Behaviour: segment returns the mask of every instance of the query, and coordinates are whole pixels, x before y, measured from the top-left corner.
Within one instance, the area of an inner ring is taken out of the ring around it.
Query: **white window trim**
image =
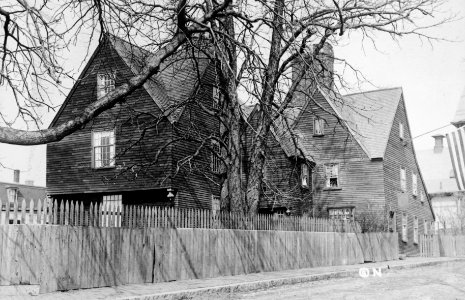
[[[115,72],[111,73],[98,73],[97,76],[97,98],[99,99],[115,89]]]
[[[307,164],[306,163],[302,163],[301,166],[301,186],[307,188],[309,187],[309,168]]]
[[[329,164],[324,164],[325,184],[325,188],[330,189],[340,189],[341,185],[340,180],[340,167],[339,163],[327,163]],[[331,186],[331,178],[336,178],[337,186]],[[333,174],[333,169],[329,172],[327,168],[334,168],[332,167],[336,166],[336,175]],[[330,173],[332,174],[328,176],[329,173]]]
[[[402,241],[407,242],[408,242],[408,218],[407,214],[403,213],[402,216]]]
[[[324,127],[325,129],[325,124],[324,119],[318,117],[314,117],[313,120],[313,136],[324,136],[324,131],[325,133]]]
[[[220,103],[222,98],[222,95],[219,88],[214,86],[212,92],[213,93],[212,98],[212,108],[217,109],[220,107]]]
[[[416,174],[414,173],[412,173],[412,194],[413,196],[417,196],[418,194],[418,178]]]
[[[403,139],[405,138],[404,127],[402,122],[399,122],[399,135],[400,139],[404,140]]]
[[[329,208],[328,211],[329,217],[330,219],[345,220],[354,220],[355,210],[355,208],[353,207],[342,207],[338,208]]]
[[[419,235],[418,226],[418,217],[415,216],[414,218],[413,231],[413,240],[414,244],[418,244],[418,233]]]
[[[122,194],[112,194],[110,195],[106,195],[102,196],[102,214],[103,212],[102,221],[102,226],[109,227],[121,227],[121,223],[122,221],[121,217],[122,213]],[[113,215],[113,223],[110,224],[111,220],[111,215]]]
[[[400,187],[402,191],[402,192],[406,192],[407,188],[406,171],[406,169],[402,167],[400,169]]]
[[[212,212],[214,215],[220,212],[220,202],[221,204],[220,196],[212,195],[211,198],[211,202],[212,200],[211,206]]]
[[[112,130],[92,131],[91,134],[91,140],[92,154],[91,152],[92,158],[92,168],[97,169],[114,168],[115,166],[116,144],[116,138],[115,131],[114,129]],[[110,161],[108,165],[105,165],[97,166],[96,153],[96,147],[109,147],[110,151]],[[95,143],[95,135],[98,134],[110,134],[110,144],[109,145],[101,146],[102,145],[96,146]],[[112,144],[111,142],[112,140],[113,142]]]
[[[424,220],[424,234],[427,235],[428,233],[428,221],[426,220]]]

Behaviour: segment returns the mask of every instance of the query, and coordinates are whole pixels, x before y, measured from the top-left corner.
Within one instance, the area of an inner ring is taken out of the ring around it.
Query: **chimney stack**
[[[16,169],[15,171],[14,169],[14,177],[13,179],[15,183],[19,183],[20,181],[20,170]]]
[[[441,134],[436,135],[432,136],[435,140],[434,153],[442,153],[444,146],[443,141],[445,136]]]

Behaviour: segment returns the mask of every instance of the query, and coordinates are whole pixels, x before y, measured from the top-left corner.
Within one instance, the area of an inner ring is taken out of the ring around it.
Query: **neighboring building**
[[[36,206],[37,200],[43,200],[47,198],[46,191],[46,187],[34,186],[32,181],[26,180],[25,184],[20,183],[20,170],[14,170],[14,175],[13,182],[0,182],[0,189],[1,211],[0,220],[1,224],[5,224],[5,211],[9,209],[11,213],[14,209],[14,203],[16,202],[19,204],[18,211],[21,211],[21,206],[24,200],[26,201],[26,210],[29,211],[30,207],[30,201],[34,199],[34,203]],[[10,224],[12,221],[13,215],[10,213]],[[36,208],[34,205],[34,210]]]
[[[435,143],[433,148],[417,151],[420,166],[425,179],[426,186],[430,194],[432,206],[436,217],[435,226],[436,229],[465,229],[465,154],[465,150],[463,142],[465,138],[465,130],[463,126],[465,123],[465,89],[458,104],[456,113],[451,123],[456,129],[445,134],[437,134],[433,136]],[[445,144],[445,139],[447,142],[447,147]]]
[[[209,136],[218,136],[219,122],[200,106],[212,109],[219,100],[219,92],[212,87],[215,79],[213,65],[196,50],[183,48],[173,57],[160,66],[161,71],[123,101],[103,113],[80,130],[61,140],[47,145],[47,191],[52,198],[84,201],[87,205],[90,201],[119,206],[123,204],[136,204],[200,208],[218,208],[219,183],[222,161],[211,151],[216,151],[214,142],[209,140]],[[107,35],[93,54],[50,126],[63,123],[73,118],[90,104],[136,74],[141,69],[146,58],[152,54],[115,37]],[[207,141],[207,145],[199,153],[195,153],[201,144],[198,140]]]

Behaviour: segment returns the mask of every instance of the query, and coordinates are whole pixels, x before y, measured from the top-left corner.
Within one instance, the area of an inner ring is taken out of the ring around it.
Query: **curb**
[[[293,277],[281,278],[230,284],[221,286],[217,286],[161,293],[117,298],[119,300],[157,300],[161,299],[165,300],[184,299],[188,299],[205,295],[220,293],[226,293],[247,292],[271,288],[302,283],[325,280],[355,277],[360,277],[358,268],[357,270],[353,270],[306,275],[302,275]],[[465,258],[455,258],[455,259],[426,262],[413,263],[404,265],[390,266],[388,261],[385,266],[377,267],[386,272],[387,271],[409,269],[453,263],[459,261],[464,261]],[[370,264],[367,264],[366,268],[370,268]]]

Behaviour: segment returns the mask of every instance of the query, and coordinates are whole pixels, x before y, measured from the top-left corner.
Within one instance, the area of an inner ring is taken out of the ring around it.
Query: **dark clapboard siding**
[[[156,116],[160,115],[160,110],[145,90],[141,89],[128,96],[124,103],[118,104],[78,131],[60,141],[47,145],[47,183],[48,193],[52,195],[64,194],[126,191],[158,188],[170,185],[171,156],[166,154],[171,150],[169,146],[156,164],[146,166],[154,157],[155,149],[159,149],[171,136],[171,125],[164,117],[155,128],[147,130],[143,141],[128,150],[128,146],[137,141],[144,127],[157,121],[154,117],[147,115],[139,115],[142,111]],[[69,95],[69,99],[57,120],[57,125],[71,119],[81,112],[86,106],[96,98],[96,76],[98,71],[116,71],[116,85],[123,83],[132,73],[115,51],[110,46],[101,46],[81,78],[77,83],[73,93]],[[91,130],[110,129],[116,127],[116,151],[117,155],[127,150],[125,154],[116,158],[116,166],[145,165],[142,167],[136,166],[133,172],[128,172],[122,175],[118,168],[102,169],[91,169]],[[111,178],[119,174],[118,179]],[[110,179],[106,183],[105,178]]]
[[[384,162],[384,167],[387,204],[387,211],[391,206],[391,210],[396,211],[396,217],[397,231],[399,234],[399,246],[402,253],[411,254],[419,254],[419,246],[413,243],[413,230],[414,216],[417,216],[419,221],[419,234],[424,233],[423,220],[433,221],[433,215],[429,204],[425,196],[425,202],[421,203],[419,197],[412,196],[412,172],[418,173],[418,193],[427,193],[424,184],[419,174],[419,170],[414,153],[413,145],[405,107],[403,96],[398,106],[386,150]],[[408,242],[406,243],[401,241],[401,228],[402,224],[401,213],[406,212],[408,216]],[[406,171],[407,187],[407,191],[403,193],[400,187],[400,167],[405,167]],[[408,199],[408,209],[399,209],[398,195],[404,196],[407,195]],[[400,120],[404,126],[404,141],[399,138],[399,124]]]
[[[361,147],[348,130],[346,126],[341,124],[331,106],[318,91],[314,96],[314,101],[310,102],[300,117],[296,126],[297,130],[303,133],[305,147],[315,161],[316,165],[313,171],[314,190],[313,205],[316,215],[327,215],[327,207],[350,206],[355,206],[355,213],[363,211],[375,211],[384,210],[384,200],[383,165],[381,161],[371,161]],[[339,175],[340,189],[325,189],[324,163],[339,163]],[[314,117],[324,118],[325,122],[325,136],[313,136],[313,121]]]
[[[185,136],[190,136],[199,141],[183,141],[175,143],[172,148],[173,164],[173,172],[175,174],[178,162],[194,154],[204,139],[213,134],[218,136],[219,130],[219,123],[217,119],[209,114],[201,108],[200,103],[207,107],[211,108],[213,101],[213,89],[212,82],[214,82],[214,65],[209,65],[202,77],[201,84],[192,96],[193,100],[188,103],[179,120],[174,126],[173,137],[174,139]],[[211,205],[212,195],[219,195],[220,191],[218,175],[211,174],[210,164],[211,156],[210,151],[205,147],[203,147],[199,156],[192,159],[191,161],[180,168],[173,179],[173,183],[178,189],[176,200],[177,205],[182,208],[192,207],[199,208],[210,209]],[[206,146],[210,146],[209,142]]]

